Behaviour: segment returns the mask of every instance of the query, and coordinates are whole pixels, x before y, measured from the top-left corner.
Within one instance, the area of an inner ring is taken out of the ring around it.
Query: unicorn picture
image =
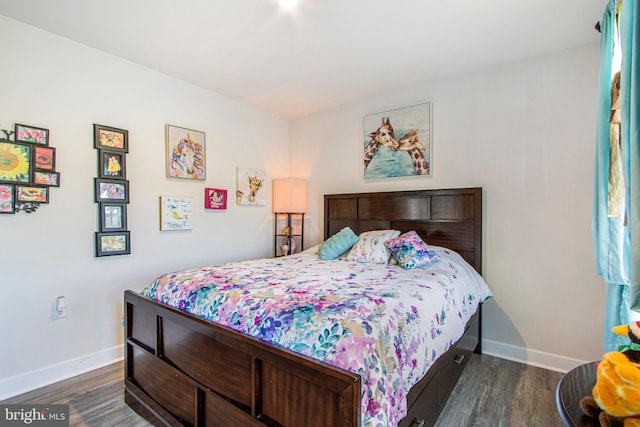
[[[175,126],[167,125],[167,176],[169,177],[193,179],[204,180],[206,176],[205,137],[205,133],[199,131],[187,129]]]

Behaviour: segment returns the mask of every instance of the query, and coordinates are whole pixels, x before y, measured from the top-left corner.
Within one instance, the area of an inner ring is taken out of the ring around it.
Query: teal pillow
[[[350,249],[360,238],[348,227],[345,227],[321,244],[318,250],[318,254],[321,260],[330,260],[335,259],[342,254]]]

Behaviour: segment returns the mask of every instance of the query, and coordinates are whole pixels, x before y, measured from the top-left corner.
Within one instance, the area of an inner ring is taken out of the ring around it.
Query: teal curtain
[[[621,97],[622,103],[621,128],[622,156],[624,179],[627,184],[625,198],[626,202],[627,224],[624,246],[624,264],[630,267],[630,305],[632,310],[640,313],[640,137],[639,133],[640,117],[640,54],[638,50],[640,46],[640,13],[636,4],[635,0],[623,0],[620,21],[620,43],[622,54],[621,79]]]
[[[604,347],[606,351],[616,350],[618,345],[628,341],[610,331],[613,326],[630,323],[630,310],[640,311],[640,164],[638,125],[640,95],[638,91],[640,68],[636,51],[640,46],[637,29],[638,13],[634,0],[623,0],[619,21],[620,27],[618,32],[617,18],[618,8],[615,0],[610,0],[600,21],[601,32],[600,75],[598,95],[593,217],[592,228],[594,241],[597,271],[606,282],[608,287],[605,318]],[[620,139],[622,166],[624,181],[624,207],[622,216],[612,217],[608,215],[608,193],[610,150],[609,124],[611,109],[611,84],[619,63],[618,48],[622,55],[620,70],[620,96],[621,100]]]

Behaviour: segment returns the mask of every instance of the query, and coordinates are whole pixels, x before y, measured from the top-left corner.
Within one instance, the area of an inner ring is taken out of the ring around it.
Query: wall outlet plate
[[[62,318],[67,317],[67,313],[68,309],[65,307],[66,308],[62,311],[60,313],[57,309],[57,305],[55,301],[51,304],[51,318],[52,320],[56,320]]]

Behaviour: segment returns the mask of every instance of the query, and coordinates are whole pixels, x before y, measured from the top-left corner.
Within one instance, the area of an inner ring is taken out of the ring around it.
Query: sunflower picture
[[[11,182],[29,183],[31,179],[31,146],[27,144],[23,144],[12,142],[0,142],[0,181]]]
[[[49,203],[48,198],[48,187],[21,186],[16,186],[16,200],[26,202]]]

